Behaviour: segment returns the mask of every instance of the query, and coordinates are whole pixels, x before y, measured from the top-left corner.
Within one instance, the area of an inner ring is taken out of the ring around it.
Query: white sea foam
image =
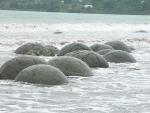
[[[0,26],[0,48],[6,47],[4,48],[7,49],[14,49],[24,43],[31,42],[38,42],[48,44],[56,45],[62,48],[61,44],[64,43],[68,43],[72,42],[77,41],[90,45],[95,42],[95,43],[99,41],[103,44],[103,41],[112,40],[123,40],[132,39],[129,41],[134,41],[132,40],[138,38],[142,39],[146,39],[149,38],[150,34],[150,24],[117,24],[87,23],[81,23],[73,24],[75,23],[69,24],[71,23],[57,24],[45,24],[47,23],[41,24],[30,24],[24,23],[26,24],[20,23],[1,23]],[[61,34],[55,34],[54,32],[58,31],[58,30],[62,32]],[[141,40],[141,42],[146,43],[148,42],[145,42]],[[139,32],[141,31],[146,31],[144,32]],[[134,40],[137,41],[139,40]]]

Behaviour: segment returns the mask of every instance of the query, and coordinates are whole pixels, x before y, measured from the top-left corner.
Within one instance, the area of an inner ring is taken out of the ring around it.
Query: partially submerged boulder
[[[24,54],[31,55],[42,56],[40,55],[46,56],[47,52],[46,48],[42,45],[38,43],[29,43],[25,44],[16,49],[15,52],[17,54]]]
[[[25,44],[16,49],[15,52],[17,54],[24,54],[28,55],[43,56],[54,56],[58,51],[58,49],[56,47],[52,46],[44,46],[38,43],[28,43],[26,44]]]
[[[114,49],[110,46],[105,44],[95,44],[91,46],[91,49],[96,52],[104,49]]]
[[[79,59],[80,59],[85,62],[91,67],[95,67],[108,68],[109,66],[109,65],[103,56],[102,56],[95,52],[86,50],[82,50],[78,51],[74,51],[66,54],[66,56],[70,56],[75,57]]]
[[[28,66],[30,67],[26,68],[19,73],[15,79],[15,81],[28,82],[28,83],[39,84],[55,85],[59,85],[63,84],[68,83],[68,80],[66,76],[58,69],[54,67],[49,65],[40,64],[38,65]]]
[[[119,63],[123,63],[127,62],[134,63],[136,62],[135,58],[130,54],[127,52],[120,50],[113,50],[108,53],[104,55],[104,58],[109,62]]]
[[[111,42],[107,42],[106,44],[111,46],[116,50],[120,50],[128,52],[131,52],[130,48],[124,43],[120,41],[109,41]]]
[[[96,52],[99,54],[102,55],[108,54],[107,53],[113,50],[111,49],[104,49]]]
[[[81,60],[73,57],[67,56],[61,56],[56,58],[55,58],[49,61],[49,64],[60,69],[66,76],[82,76],[86,77],[88,76],[92,76],[93,74],[91,71],[91,70],[87,64]]]
[[[58,56],[63,56],[68,53],[73,51],[80,50],[91,50],[89,47],[81,43],[73,43],[65,46],[59,51]]]
[[[28,56],[20,56],[15,58],[14,58],[8,61],[4,64],[1,66],[0,71],[0,79],[15,79],[15,78],[20,71],[32,65],[41,64],[46,64],[46,61],[42,59],[36,57]]]

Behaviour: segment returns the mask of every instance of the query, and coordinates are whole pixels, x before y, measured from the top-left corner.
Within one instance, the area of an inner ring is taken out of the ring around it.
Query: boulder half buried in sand
[[[68,53],[73,51],[80,50],[91,50],[89,47],[81,43],[73,43],[65,46],[59,51],[58,56],[63,56]]]
[[[120,50],[112,50],[112,51],[104,55],[104,58],[109,62],[119,63],[123,63],[127,62],[134,63],[136,62],[135,58],[130,54],[127,52]]]
[[[111,46],[116,50],[120,50],[128,52],[131,52],[130,48],[124,43],[120,41],[109,41],[111,42],[107,42],[106,44]]]
[[[110,46],[105,44],[95,44],[91,46],[91,49],[96,52],[104,49],[114,49]]]
[[[40,64],[38,65],[28,66],[30,67],[26,68],[19,73],[15,79],[15,81],[28,82],[28,83],[39,84],[55,85],[59,85],[63,84],[68,83],[67,77],[65,76],[63,72],[62,72],[58,69],[54,67],[49,65]]]
[[[36,57],[28,56],[20,56],[15,58],[14,58],[10,60],[3,64],[1,68],[0,69],[0,79],[15,79],[15,78],[20,71],[32,65],[41,64],[46,64],[46,61],[42,59]]]
[[[108,68],[109,66],[109,65],[103,56],[102,56],[95,52],[86,50],[81,50],[79,51],[74,51],[66,54],[66,56],[70,56],[75,57],[79,59],[80,59],[85,62],[91,67],[96,68],[94,67]]]
[[[60,69],[66,76],[81,76],[85,77],[92,76],[93,74],[91,71],[91,70],[87,64],[81,60],[73,57],[67,56],[62,56],[55,58],[49,61],[49,64]]]

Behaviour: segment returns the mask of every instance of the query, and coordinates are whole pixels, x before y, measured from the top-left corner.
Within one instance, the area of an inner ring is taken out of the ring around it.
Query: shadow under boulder
[[[28,43],[26,44],[25,44],[16,49],[15,52],[17,54],[24,54],[28,55],[43,56],[53,56],[58,53],[58,49],[56,47],[52,46],[44,46],[38,43]]]
[[[88,76],[92,76],[93,74],[91,70],[87,64],[81,60],[73,57],[67,56],[62,56],[55,58],[49,61],[49,64],[60,69],[66,76],[82,76],[86,77]]]
[[[15,81],[28,82],[28,83],[39,84],[55,85],[59,85],[63,84],[68,83],[68,80],[66,76],[58,69],[54,67],[49,65],[40,64],[38,65],[31,66],[27,68],[26,68],[19,73],[15,79]]]
[[[104,43],[113,47],[113,49],[118,50],[126,51],[127,52],[131,52],[130,48],[124,43],[120,41],[111,41],[106,43]]]
[[[69,56],[74,57],[80,59],[86,63],[91,67],[96,68],[94,67],[108,68],[109,66],[109,65],[103,56],[102,56],[95,52],[86,50],[82,50],[78,51],[74,51],[66,54],[66,56]]]
[[[81,43],[73,43],[65,46],[59,51],[58,56],[63,56],[68,53],[73,51],[80,50],[91,50],[89,47]]]
[[[105,49],[114,49],[110,46],[105,44],[95,44],[90,47],[94,52],[95,50],[95,52]]]
[[[133,56],[127,52],[119,50],[112,50],[112,51],[104,55],[104,58],[109,62],[119,63],[123,63],[127,62],[134,63],[136,62],[135,58]]]
[[[8,61],[1,66],[0,71],[0,79],[13,79],[11,80],[15,79],[15,78],[21,70],[22,70],[32,65],[41,64],[46,64],[46,61],[42,59],[30,56],[21,56],[14,58]]]

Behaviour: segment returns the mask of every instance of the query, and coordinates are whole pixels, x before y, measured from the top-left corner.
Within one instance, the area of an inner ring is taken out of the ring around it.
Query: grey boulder
[[[93,74],[91,71],[91,70],[87,64],[81,60],[73,57],[67,56],[61,56],[56,58],[55,58],[49,61],[49,64],[60,69],[66,76],[82,76],[86,77],[88,76],[92,76]]]
[[[58,56],[63,56],[68,53],[73,51],[80,50],[91,50],[89,47],[81,43],[73,43],[65,46],[59,51]]]
[[[106,44],[111,46],[116,50],[120,50],[128,52],[131,52],[130,48],[124,43],[120,41],[109,41],[111,42],[107,42]]]
[[[38,43],[28,43],[26,44],[25,44],[16,49],[15,52],[17,54],[24,54],[28,55],[43,56],[54,56],[57,52],[57,48],[56,48],[52,46],[44,46]]]
[[[119,63],[123,63],[127,62],[134,63],[136,62],[135,58],[130,54],[127,52],[120,50],[113,50],[108,53],[104,55],[104,58],[109,62]]]
[[[18,81],[22,82],[26,82],[36,84],[40,84],[55,85],[59,85],[63,84],[68,83],[68,80],[64,74],[58,69],[54,67],[49,65],[40,64],[38,65],[34,65],[27,68],[26,68],[19,73],[15,79],[16,83]]]
[[[114,49],[110,46],[105,44],[95,44],[91,46],[91,49],[96,52],[104,49]]]
[[[46,48],[48,52],[46,53],[48,53],[47,56],[56,56],[54,55],[58,54],[59,50],[57,47],[49,45],[45,46],[45,48]]]
[[[99,53],[97,54],[103,55],[108,53],[109,52],[113,50],[111,49],[104,49],[96,52]]]
[[[42,59],[30,56],[19,56],[21,57],[17,57],[10,60],[3,64],[0,69],[0,79],[15,79],[15,78],[20,71],[32,65],[41,64],[46,64],[46,61]]]
[[[107,68],[109,67],[109,65],[103,56],[102,56],[95,52],[86,50],[82,50],[78,51],[74,51],[66,54],[66,56],[70,56],[80,59],[86,63],[91,67],[95,67],[94,68],[96,67]]]

